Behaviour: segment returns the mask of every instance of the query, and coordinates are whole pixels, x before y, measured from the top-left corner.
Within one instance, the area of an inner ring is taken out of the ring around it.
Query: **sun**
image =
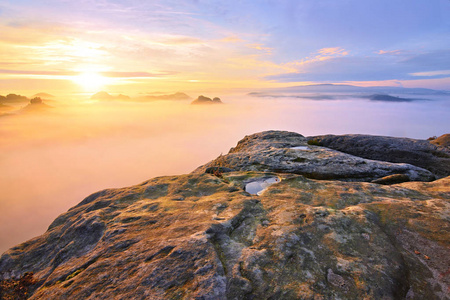
[[[81,86],[84,91],[89,92],[96,92],[102,89],[106,85],[111,83],[109,78],[105,77],[98,73],[94,72],[83,72],[73,78],[72,81]]]

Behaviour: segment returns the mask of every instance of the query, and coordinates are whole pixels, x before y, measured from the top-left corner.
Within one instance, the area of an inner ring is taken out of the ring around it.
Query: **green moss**
[[[320,146],[320,142],[318,140],[314,139],[310,140],[308,140],[307,143],[309,145]]]
[[[79,274],[83,271],[84,271],[84,268],[80,268],[82,269],[79,269],[75,271],[71,274],[66,277],[65,281],[69,280],[73,278]]]

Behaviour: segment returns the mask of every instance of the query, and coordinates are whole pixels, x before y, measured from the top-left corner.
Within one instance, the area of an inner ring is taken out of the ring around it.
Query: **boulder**
[[[0,284],[19,278],[28,278],[29,299],[267,299],[448,299],[450,254],[448,233],[450,229],[450,177],[431,182],[411,182],[388,186],[369,183],[313,180],[294,174],[281,174],[253,171],[226,172],[219,177],[204,173],[154,178],[136,186],[100,191],[90,196],[55,220],[44,234],[8,250],[0,258]],[[272,177],[279,179],[256,196],[243,191],[247,183]]]
[[[308,145],[306,138],[297,133],[282,131],[267,131],[247,136],[238,142],[237,146],[231,149],[228,154],[222,156],[196,169],[194,173],[203,173],[208,168],[216,166],[228,167],[234,170],[245,171],[260,171],[297,174],[316,179],[354,181],[370,181],[394,174],[402,174],[412,181],[429,181],[434,179],[434,175],[428,170],[408,164],[399,164],[366,159],[320,146]]]
[[[434,141],[390,137],[365,135],[350,134],[348,135],[332,135],[312,136],[307,138],[310,143],[314,142],[319,145],[353,155],[368,159],[398,163],[405,163],[429,170],[438,178],[446,177],[450,175],[450,149],[444,141],[446,134]]]

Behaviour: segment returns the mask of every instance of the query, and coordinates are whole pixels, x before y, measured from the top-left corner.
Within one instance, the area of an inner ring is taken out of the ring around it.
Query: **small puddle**
[[[292,147],[289,149],[296,150],[310,150],[309,147],[305,146],[298,146],[296,147]]]
[[[264,177],[266,178],[261,178],[254,181],[250,182],[245,185],[245,191],[251,194],[257,195],[261,195],[264,190],[271,185],[277,183],[281,181],[280,178],[276,177]]]

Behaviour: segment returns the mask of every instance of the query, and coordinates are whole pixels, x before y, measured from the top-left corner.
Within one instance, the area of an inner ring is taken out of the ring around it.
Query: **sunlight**
[[[95,92],[101,90],[105,85],[110,84],[111,84],[111,79],[103,76],[101,74],[94,72],[85,72],[76,76],[72,79],[74,82],[82,87],[84,91],[89,92]]]

